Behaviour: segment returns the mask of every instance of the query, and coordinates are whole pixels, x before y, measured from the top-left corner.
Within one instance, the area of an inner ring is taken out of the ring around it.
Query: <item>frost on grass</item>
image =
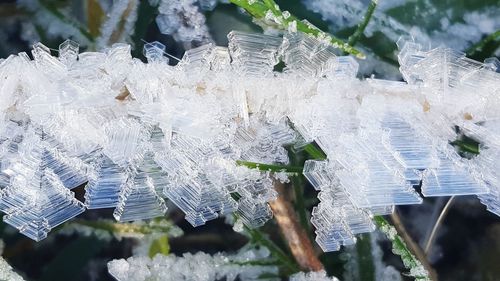
[[[180,257],[171,254],[167,256],[161,255],[157,255],[152,258],[136,256],[126,259],[114,260],[108,263],[108,268],[111,275],[118,281],[150,281],[159,280],[166,281],[170,280],[174,281],[191,280],[195,281],[238,280],[260,280],[259,277],[264,274],[276,275],[278,272],[278,268],[274,266],[268,266],[252,265],[252,261],[258,262],[258,261],[269,257],[269,251],[264,248],[259,250],[245,250],[235,255],[228,255],[221,253],[210,255],[205,253],[199,252],[195,254],[188,253]]]
[[[183,43],[187,46],[197,46],[201,44],[212,42],[211,36],[205,23],[206,19],[201,9],[210,10],[214,8],[218,0],[184,0],[178,1],[160,0],[158,9],[159,14],[156,18],[156,22],[161,33],[173,36],[175,40]]]
[[[301,272],[291,275],[289,280],[292,281],[338,281],[338,279],[334,277],[328,277],[325,271],[321,271],[315,272],[310,272],[304,273],[306,272]]]
[[[499,77],[496,60],[492,59],[485,64],[468,59],[461,53],[443,47],[428,49],[413,41],[398,41],[401,72],[406,82],[356,78],[359,65],[352,57],[335,55],[328,43],[297,33],[275,36],[230,32],[228,49],[209,43],[187,51],[177,66],[170,66],[163,56],[164,46],[157,42],[147,43],[144,50],[148,63],[132,58],[129,44],[116,44],[102,52],[79,53],[75,42],[64,41],[56,58],[44,44],[34,44],[32,61],[25,53],[8,57],[0,63],[0,152],[1,174],[0,210],[6,213],[4,220],[35,240],[43,239],[52,228],[74,217],[88,208],[115,208],[114,217],[121,222],[160,217],[166,213],[166,199],[184,212],[189,223],[196,227],[221,216],[237,213],[239,223],[251,228],[262,226],[273,216],[268,203],[277,197],[272,180],[287,181],[290,165],[286,147],[303,147],[313,141],[326,154],[305,162],[303,173],[318,192],[320,202],[313,210],[311,220],[316,229],[316,241],[324,251],[334,251],[356,242],[355,235],[375,230],[372,216],[390,214],[395,205],[418,204],[423,200],[413,187],[421,182],[424,196],[477,195],[491,212],[500,213],[499,152]],[[455,126],[481,143],[479,157],[462,158],[452,143],[458,136]],[[70,190],[85,183],[84,205],[76,200]],[[277,73],[274,68],[279,61],[286,63],[282,71]],[[244,163],[255,163],[250,169]]]

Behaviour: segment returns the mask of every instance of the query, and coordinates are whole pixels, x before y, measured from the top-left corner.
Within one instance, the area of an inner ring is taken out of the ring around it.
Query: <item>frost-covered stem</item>
[[[159,224],[157,225],[153,224],[145,225],[141,225],[130,223],[120,223],[109,221],[94,221],[78,219],[75,219],[68,224],[74,224],[81,225],[89,227],[96,229],[107,231],[111,233],[123,234],[130,233],[142,234],[161,233],[169,233],[173,227],[170,225],[165,225]]]
[[[304,149],[313,159],[320,160],[325,160],[327,157],[323,151],[315,146],[314,144],[310,143],[305,146],[304,145]]]
[[[261,171],[279,172],[283,172],[295,174],[301,174],[303,169],[303,167],[295,166],[289,166],[270,164],[266,164],[247,161],[239,160],[235,161],[238,165],[245,166],[249,168],[263,170]]]
[[[471,46],[466,52],[467,56],[472,56],[476,53],[482,51],[485,46],[489,43],[491,42],[500,40],[500,30],[498,30],[487,36],[477,43]]]
[[[357,256],[356,254],[358,264],[359,276],[360,280],[367,281],[376,281],[375,274],[375,269],[372,252],[374,251],[372,249],[370,233],[365,233],[360,235],[360,239],[357,240],[356,244],[356,248]]]
[[[295,262],[291,259],[289,257],[283,250],[272,241],[267,238],[257,229],[253,229],[248,227],[249,226],[244,225],[244,228],[252,240],[254,242],[267,248],[270,252],[272,256],[285,266],[289,273],[294,273],[299,271]]]
[[[363,33],[367,26],[374,12],[378,2],[378,0],[372,0],[369,5],[367,10],[364,16],[362,21],[358,24],[357,28],[353,34],[348,38],[348,44],[352,46],[354,46],[357,42]]]
[[[256,0],[252,1],[248,0],[230,0],[230,2],[244,9],[252,16],[257,19],[265,19],[267,13],[271,12],[277,20],[272,24],[276,24],[280,29],[288,30],[289,26],[292,24],[296,25],[296,30],[310,35],[321,40],[327,40],[335,47],[343,51],[353,55],[359,58],[365,58],[365,55],[360,51],[342,40],[331,35],[327,34],[316,27],[300,20],[293,15],[284,15],[277,4],[272,0]]]
[[[435,223],[430,235],[428,239],[424,244],[425,246],[424,250],[425,254],[429,255],[432,246],[435,239],[435,235],[436,235],[438,230],[447,214],[448,213],[453,202],[456,197],[452,195],[449,199],[445,206],[443,208],[438,218]]]
[[[94,38],[93,37],[88,30],[77,22],[69,19],[55,7],[50,3],[45,2],[47,1],[40,0],[39,2],[42,8],[43,8],[48,12],[65,24],[72,26],[78,30],[82,35],[83,36],[89,40],[89,42],[94,42]]]
[[[437,277],[424,256],[419,260],[409,248],[406,242],[399,234],[395,227],[390,224],[386,219],[381,216],[375,216],[374,220],[377,226],[386,236],[392,243],[392,250],[394,254],[401,256],[401,259],[405,267],[410,270],[409,275],[415,278],[415,280],[420,280],[431,281],[429,280],[437,281]],[[403,232],[407,234],[403,229],[399,230]],[[408,240],[409,236],[408,234],[407,238]],[[410,238],[409,241],[413,241]],[[404,234],[400,234],[404,236]]]
[[[324,267],[315,254],[313,246],[307,235],[306,231],[300,226],[292,205],[289,200],[287,200],[285,185],[279,182],[275,182],[275,188],[278,194],[278,198],[274,201],[270,203],[274,216],[289,247],[296,261],[302,269],[310,271],[317,271],[324,270]]]
[[[136,2],[134,1],[129,1],[127,6],[122,15],[120,18],[120,20],[116,26],[108,40],[107,45],[111,45],[119,41],[125,31],[125,24],[127,19],[131,14],[133,11],[136,4]]]

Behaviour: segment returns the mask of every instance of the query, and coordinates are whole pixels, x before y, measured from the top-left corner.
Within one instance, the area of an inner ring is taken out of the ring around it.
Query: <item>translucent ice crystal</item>
[[[161,0],[158,8],[159,14],[156,19],[157,24],[160,32],[164,34],[172,35],[176,41],[182,42],[186,44],[198,43],[207,43],[211,41],[211,37],[205,24],[206,19],[203,13],[201,12],[196,4],[197,0],[183,0],[174,2],[166,0]],[[201,8],[210,9],[215,5],[215,0],[200,0]]]
[[[222,279],[229,280],[258,280],[262,274],[269,273],[267,274],[277,273],[277,267],[270,266],[246,265],[238,265],[238,263],[255,261],[269,257],[269,251],[264,248],[260,250],[247,250],[235,255],[227,255],[220,253],[211,256],[205,253],[199,252],[195,254],[184,254],[181,258],[174,255],[162,256],[164,255],[157,255],[153,258],[145,257],[132,257],[126,260],[114,260],[108,263],[108,269],[111,275],[118,281],[177,280],[213,281]]]
[[[73,41],[68,39],[59,45],[59,53],[58,59],[66,65],[68,66],[76,62],[78,56],[79,50],[79,44]]]
[[[166,46],[161,43],[157,41],[155,41],[150,43],[146,43],[143,48],[143,55],[147,58],[149,63],[151,63],[157,61],[165,61],[165,59],[168,63],[168,59],[164,57],[164,53],[166,48]]]
[[[144,55],[149,63],[133,58],[129,44],[116,44],[100,52],[78,53],[78,45],[70,40],[61,44],[58,57],[52,56],[49,48],[39,43],[32,48],[33,61],[25,52],[0,60],[0,202],[0,210],[6,213],[5,220],[33,239],[42,240],[51,228],[81,213],[85,208],[114,208],[114,217],[120,221],[148,219],[165,214],[167,199],[184,213],[189,223],[198,226],[218,217],[235,213],[240,226],[259,227],[273,217],[269,202],[276,199],[274,179],[287,183],[287,171],[275,173],[244,167],[242,163],[252,162],[270,165],[290,165],[288,152],[307,148],[312,141],[327,155],[305,161],[303,174],[319,194],[320,203],[313,209],[311,221],[315,227],[316,240],[323,250],[330,251],[355,243],[355,235],[374,230],[372,216],[391,214],[395,205],[418,204],[423,200],[413,188],[419,185],[424,196],[477,195],[490,211],[500,215],[500,184],[498,171],[500,138],[499,80],[496,61],[476,62],[455,51],[445,48],[427,49],[412,41],[399,40],[401,71],[407,82],[356,78],[359,65],[352,57],[335,55],[330,47],[315,39],[296,33],[274,36],[233,31],[228,35],[229,47],[220,47],[211,43],[199,7],[210,8],[215,2],[187,0],[175,2],[162,0],[157,21],[163,31],[185,42],[188,50],[175,67],[166,63],[165,46],[157,42],[144,44]],[[478,141],[479,156],[463,158],[452,145],[462,134]],[[110,16],[133,12],[138,1],[117,1]],[[75,199],[69,189],[85,184],[84,205]],[[286,64],[282,72],[273,71],[279,60]],[[158,274],[140,267],[136,274]],[[182,15],[197,15],[186,23]],[[112,26],[113,19],[109,18],[106,25]]]
[[[307,272],[309,273],[302,272],[296,273],[291,276],[289,280],[292,281],[338,281],[338,279],[334,277],[328,277],[325,271],[323,270],[324,271],[312,272]]]
[[[253,34],[233,31],[228,34],[229,44],[229,51],[232,59],[233,68],[242,73],[243,74],[252,76],[270,74],[273,70],[274,65],[278,63],[279,54],[278,53],[283,42],[281,37],[267,35]]]

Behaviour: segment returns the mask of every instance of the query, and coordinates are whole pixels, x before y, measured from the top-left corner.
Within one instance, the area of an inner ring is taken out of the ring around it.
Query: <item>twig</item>
[[[453,202],[456,197],[452,196],[443,208],[436,222],[435,223],[431,233],[428,239],[424,244],[425,246],[424,251],[427,256],[429,254],[434,241],[438,230],[447,214],[448,213]]]
[[[302,269],[313,271],[319,271],[324,269],[323,265],[316,256],[311,242],[308,238],[307,234],[303,228],[300,225],[297,219],[296,215],[290,202],[286,197],[284,184],[275,181],[275,188],[278,194],[278,199],[270,203],[272,209],[276,220],[286,241],[291,251],[297,262]]]
[[[364,16],[362,21],[358,24],[357,28],[353,34],[348,38],[348,43],[350,46],[354,46],[357,42],[363,33],[367,26],[374,12],[378,2],[378,0],[372,0],[369,5],[367,10]]]
[[[428,272],[432,280],[437,281],[437,274],[433,268],[429,263],[425,254],[417,243],[413,239],[408,233],[397,212],[397,209],[391,215],[391,219],[393,223],[396,230],[401,236],[411,251],[422,264],[423,266]]]

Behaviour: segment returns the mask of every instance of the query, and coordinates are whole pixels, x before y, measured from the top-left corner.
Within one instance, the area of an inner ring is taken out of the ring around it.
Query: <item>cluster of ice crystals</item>
[[[246,262],[258,261],[269,257],[269,251],[265,248],[258,250],[246,250],[234,255],[228,255],[221,253],[211,255],[200,252],[194,254],[186,253],[181,258],[171,254],[167,256],[161,255],[157,255],[153,258],[142,256],[132,257],[127,259],[115,260],[108,263],[108,269],[111,275],[118,281],[173,280],[192,280],[201,281],[230,280],[259,280],[261,275],[265,273],[270,274],[278,274],[278,268],[271,266],[245,265],[239,265]]]
[[[338,279],[334,277],[328,277],[325,271],[323,269],[322,271],[314,272],[310,272],[304,273],[306,272],[300,272],[292,275],[289,280],[292,281],[338,281]]]
[[[182,0],[178,1],[160,0],[158,9],[159,14],[156,18],[156,22],[161,33],[173,36],[175,40],[189,45],[194,43],[196,45],[212,41],[208,28],[205,24],[206,19],[200,8],[207,10],[212,10],[218,2],[215,0]]]
[[[13,269],[7,262],[3,257],[0,257],[0,280],[19,281],[24,281],[25,279],[13,270]]]
[[[289,165],[286,146],[301,147],[312,142],[324,151],[327,159],[312,159],[305,162],[303,173],[319,194],[320,203],[312,211],[312,222],[316,229],[318,244],[327,252],[356,242],[355,234],[373,231],[372,215],[391,214],[395,205],[422,203],[422,199],[413,187],[420,185],[424,196],[440,196],[477,194],[490,211],[500,214],[500,183],[498,172],[500,152],[499,77],[496,60],[491,59],[484,64],[467,59],[463,54],[444,48],[427,50],[413,41],[399,41],[401,71],[407,82],[355,78],[359,65],[352,57],[336,56],[331,47],[320,41],[299,33],[286,34],[282,37],[232,31],[229,35],[229,47],[219,47],[210,43],[188,50],[176,66],[170,66],[164,54],[165,46],[158,42],[147,43],[144,47],[145,63],[131,57],[129,45],[116,44],[102,52],[78,53],[78,45],[70,40],[61,44],[58,57],[52,56],[48,48],[39,43],[34,45],[32,61],[25,53],[11,56],[0,63],[0,186],[0,209],[6,213],[5,220],[33,239],[43,239],[51,228],[79,214],[86,208],[115,208],[114,217],[121,222],[162,216],[166,210],[165,200],[169,200],[182,210],[193,227],[223,215],[237,213],[238,221],[250,227],[260,227],[273,216],[268,203],[277,197],[272,180],[288,181],[285,173],[274,174],[240,166],[238,160],[267,164]],[[479,141],[481,153],[477,157],[463,158],[449,142],[459,138],[455,126],[464,134]],[[84,205],[75,199],[70,189],[86,183]],[[273,70],[280,60],[286,65],[281,73]]]

